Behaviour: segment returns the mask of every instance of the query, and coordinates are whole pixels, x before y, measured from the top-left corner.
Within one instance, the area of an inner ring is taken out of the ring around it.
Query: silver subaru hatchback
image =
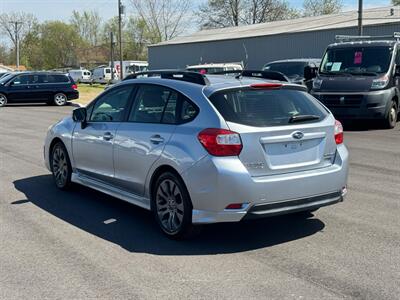
[[[348,152],[343,142],[343,128],[326,107],[306,92],[304,87],[282,82],[249,76],[203,75],[190,72],[159,71],[149,73],[144,76],[122,82],[105,91],[85,107],[75,109],[71,117],[67,117],[49,128],[45,142],[44,152],[46,166],[53,174],[56,186],[61,189],[67,189],[73,182],[87,186],[152,211],[162,231],[170,237],[183,238],[193,234],[200,224],[231,222],[283,214],[312,212],[322,207],[343,201],[345,195],[348,171]]]

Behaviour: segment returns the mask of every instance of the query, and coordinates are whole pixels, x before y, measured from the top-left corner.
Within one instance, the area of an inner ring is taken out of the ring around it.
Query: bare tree
[[[340,0],[305,0],[303,4],[303,15],[306,16],[315,16],[331,14],[337,13],[341,11],[343,6],[342,1]]]
[[[28,14],[23,12],[14,12],[10,13],[6,13],[0,14],[0,34],[7,36],[15,47],[16,43],[15,28],[14,22],[20,22],[18,29],[18,39],[22,40],[32,29],[37,23],[37,19],[32,14]]]
[[[289,19],[297,16],[297,11],[289,7],[288,3],[282,0],[210,0],[199,8],[199,20],[202,28],[212,28],[236,26],[247,24],[255,24],[285,19]]]
[[[162,41],[171,39],[184,32],[186,28],[187,22],[186,16],[191,6],[190,1],[186,0],[131,0],[132,5],[139,15],[142,20],[145,20],[148,31],[152,34],[151,41],[152,43],[156,43]]]
[[[77,31],[83,40],[87,42],[92,46],[97,46],[99,42],[99,36],[100,28],[102,24],[102,19],[97,11],[84,11],[81,13],[75,10],[74,10],[71,17],[70,22],[74,27]]]

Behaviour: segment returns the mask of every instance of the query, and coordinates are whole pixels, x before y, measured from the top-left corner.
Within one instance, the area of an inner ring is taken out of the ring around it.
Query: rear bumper
[[[336,118],[344,120],[345,119],[382,119],[386,117],[389,104],[395,95],[395,92],[391,89],[359,93],[333,92],[312,92],[312,95],[321,101],[324,105],[328,107]]]
[[[348,153],[345,145],[339,145],[334,164],[328,167],[301,172],[257,177],[251,177],[239,159],[235,157],[206,157],[192,168],[182,174],[192,200],[193,208],[192,223],[236,222],[245,218],[264,217],[282,214],[287,214],[303,210],[312,210],[342,201],[344,196],[347,183],[348,167]],[[225,209],[228,205],[235,203],[242,203],[242,209]]]
[[[67,99],[70,100],[78,99],[79,97],[79,91],[73,91],[75,92],[71,92],[67,94]]]

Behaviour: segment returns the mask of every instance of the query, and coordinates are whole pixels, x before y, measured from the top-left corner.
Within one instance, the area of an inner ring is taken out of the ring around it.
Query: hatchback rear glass
[[[314,98],[306,92],[295,90],[258,90],[257,89],[240,89],[216,92],[208,98],[226,121],[252,126],[260,127],[289,125],[293,119],[300,116],[303,123],[317,122],[325,118],[328,113],[324,107]],[[301,118],[305,116],[311,117],[309,118]]]

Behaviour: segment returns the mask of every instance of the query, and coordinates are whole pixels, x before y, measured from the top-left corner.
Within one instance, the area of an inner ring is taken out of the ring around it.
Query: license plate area
[[[267,166],[271,169],[297,168],[299,167],[313,165],[320,163],[323,156],[324,143],[324,139],[319,138],[317,139],[311,139],[299,141],[284,141],[276,143],[268,143],[263,145],[265,150]]]

